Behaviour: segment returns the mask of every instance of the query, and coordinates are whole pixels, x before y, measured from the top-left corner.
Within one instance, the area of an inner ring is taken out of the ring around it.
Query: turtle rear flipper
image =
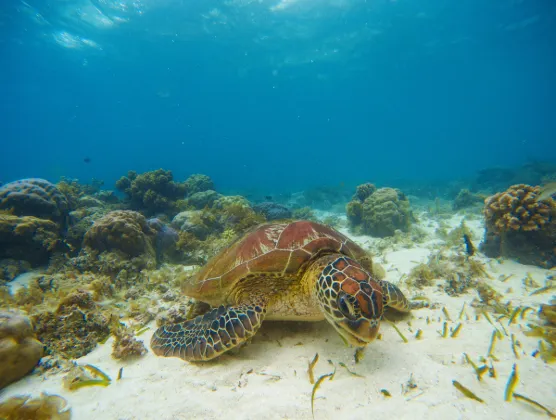
[[[211,310],[203,315],[198,316],[193,319],[180,323],[161,327],[156,330],[151,340],[151,348],[156,355],[168,357],[179,357],[187,361],[206,361],[214,358],[229,350],[245,343],[257,332],[264,318],[266,312],[264,307],[259,305],[221,306]]]

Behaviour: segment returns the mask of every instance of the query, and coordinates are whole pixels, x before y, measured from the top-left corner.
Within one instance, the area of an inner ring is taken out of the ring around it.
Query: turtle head
[[[374,340],[378,334],[379,326],[383,313],[383,292],[381,286],[356,262],[347,257],[337,255],[323,257],[316,262],[320,263],[316,269],[315,294],[325,317],[348,343],[356,346],[361,347]]]

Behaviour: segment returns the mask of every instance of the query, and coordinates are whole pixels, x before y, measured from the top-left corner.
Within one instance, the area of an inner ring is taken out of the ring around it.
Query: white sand
[[[469,305],[476,294],[472,291],[460,297],[450,297],[433,286],[425,291],[438,308],[415,310],[409,328],[407,319],[396,323],[410,341],[404,344],[390,325],[382,323],[382,339],[368,345],[363,361],[354,364],[354,350],[346,347],[332,327],[326,323],[266,322],[250,344],[235,355],[225,355],[210,364],[190,364],[176,358],[161,358],[149,353],[135,362],[122,363],[110,358],[112,339],[77,362],[94,364],[115,379],[108,388],[90,387],[71,392],[61,388],[62,375],[47,378],[30,376],[7,388],[1,399],[21,393],[38,394],[43,391],[63,395],[69,402],[75,419],[169,419],[311,419],[311,386],[307,373],[308,362],[318,352],[320,357],[315,369],[315,377],[335,370],[328,360],[335,364],[337,371],[333,380],[323,382],[315,398],[315,419],[512,419],[547,418],[546,414],[519,401],[504,402],[504,389],[513,364],[518,364],[520,380],[516,391],[556,409],[556,367],[531,356],[538,339],[524,336],[525,320],[508,328],[507,319],[501,320],[508,333],[514,333],[522,345],[519,361],[513,354],[509,336],[497,343],[494,354],[500,361],[494,363],[498,378],[490,378],[487,373],[479,383],[471,366],[465,363],[463,353],[467,353],[477,364],[479,356],[486,356],[493,328],[485,319],[474,321],[474,310]],[[528,271],[541,286],[550,271],[506,261],[502,265],[492,260],[488,265],[493,278],[488,283],[516,304],[536,306],[549,301],[550,294],[530,296],[521,282]],[[431,250],[430,242],[417,247],[390,252],[385,255],[388,280],[394,282],[418,262],[425,262]],[[457,338],[442,338],[438,333],[444,320],[441,309],[445,305],[452,318],[456,319],[465,301],[469,317]],[[485,405],[466,398],[452,386],[452,380],[457,380],[485,400]],[[403,393],[402,387],[412,376],[416,387]],[[515,274],[504,284],[497,279],[500,274]],[[363,378],[350,375],[338,362],[342,362]],[[414,336],[417,327],[423,330],[423,340],[417,340]],[[116,382],[117,371],[123,366],[123,379]],[[152,334],[151,330],[140,337],[148,343]],[[389,399],[381,394],[380,389],[387,389],[392,395]],[[480,237],[480,224],[471,224]],[[357,237],[361,243],[371,238]],[[425,323],[428,316],[433,320],[430,324]],[[450,224],[459,224],[457,217]],[[510,286],[514,292],[505,293]]]

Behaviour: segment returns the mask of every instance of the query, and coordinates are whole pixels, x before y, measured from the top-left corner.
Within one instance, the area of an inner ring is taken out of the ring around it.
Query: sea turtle
[[[256,333],[264,319],[310,321],[327,319],[348,343],[361,348],[376,338],[385,305],[405,313],[410,311],[410,303],[397,287],[385,281],[375,279],[372,275],[372,261],[366,251],[342,234],[328,226],[309,221],[296,221],[281,223],[269,223],[252,230],[216,256],[197,274],[184,284],[184,293],[212,306],[208,312],[181,323],[163,326],[156,330],[151,341],[153,352],[159,356],[178,357],[188,361],[207,361],[245,343]]]

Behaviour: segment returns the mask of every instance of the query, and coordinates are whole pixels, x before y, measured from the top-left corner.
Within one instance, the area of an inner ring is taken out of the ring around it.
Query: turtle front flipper
[[[413,308],[410,302],[404,295],[398,287],[386,281],[379,281],[382,288],[383,293],[384,305],[388,307],[392,308],[400,312],[408,313]]]
[[[176,324],[161,327],[156,330],[151,340],[151,348],[156,355],[167,357],[179,357],[187,361],[208,361],[235,347],[239,346],[249,340],[258,330],[264,318],[266,311],[264,306],[258,305],[222,306],[190,320]]]

